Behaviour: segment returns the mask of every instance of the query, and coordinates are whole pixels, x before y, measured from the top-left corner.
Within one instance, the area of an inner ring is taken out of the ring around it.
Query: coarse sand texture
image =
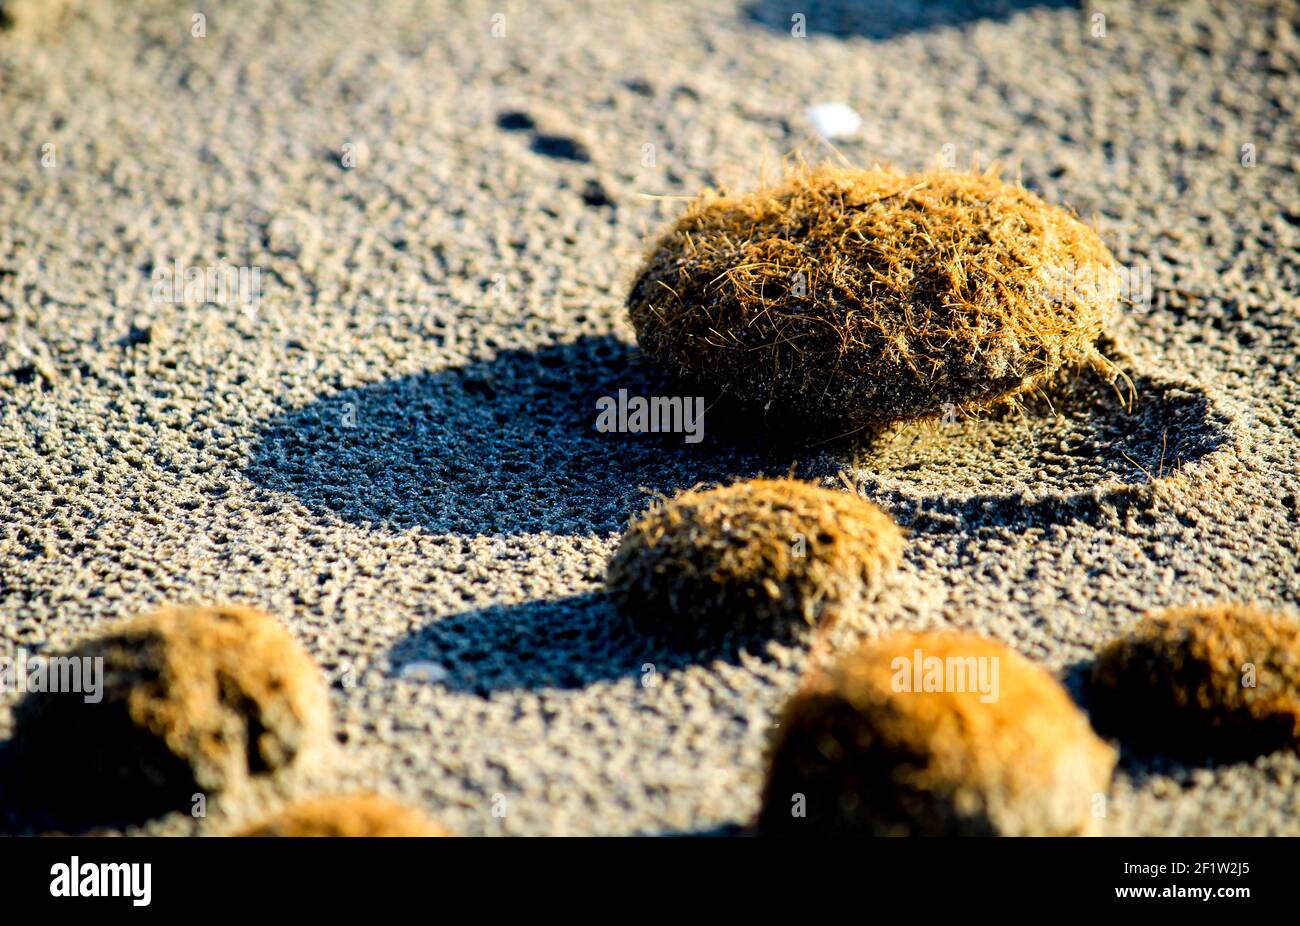
[[[764,834],[957,835],[1074,835],[1093,831],[1094,808],[1103,805],[1115,763],[1115,751],[1094,734],[1087,719],[1052,675],[1001,644],[965,634],[903,634],[868,643],[827,671],[815,671],[787,704],[777,730],[758,826]]]
[[[783,707],[808,676],[885,634],[960,631],[1003,642],[1058,679],[1121,756],[1097,828],[1109,836],[1300,835],[1300,749],[1281,748],[1238,762],[1187,760],[1105,726],[1092,668],[1103,649],[1167,608],[1241,600],[1300,622],[1300,26],[1296,0],[817,0],[484,3],[461,0],[0,0],[15,20],[0,42],[0,833],[226,837],[314,796],[385,794],[459,837],[743,835],[756,823]],[[172,604],[254,606],[298,642],[322,675],[242,630],[215,652],[158,629],[122,639],[123,623]],[[101,704],[35,693],[19,667],[75,648],[120,660]],[[156,703],[202,719],[186,728],[138,720]],[[826,762],[820,792],[852,791],[846,764]],[[747,479],[790,476],[809,488],[724,489]],[[985,738],[969,748],[999,768],[1013,748]],[[1111,710],[1141,712],[1155,691],[1139,686]],[[829,105],[855,133],[818,123]]]
[[[447,836],[447,832],[424,817],[422,813],[393,800],[378,795],[359,794],[318,797],[300,802],[242,831],[236,835],[258,837],[402,837]]]
[[[719,488],[686,491],[653,508],[629,526],[609,564],[607,582],[624,611],[645,633],[686,643],[762,635],[786,637],[807,632],[829,617],[849,616],[869,601],[900,562],[905,541],[899,528],[880,507],[855,495],[791,479],[754,479]]]
[[[1300,739],[1300,620],[1239,605],[1223,605],[1177,609],[1146,617],[1133,631],[1110,644],[1099,654],[1090,676],[1088,704],[1100,730],[1119,736],[1138,751],[1162,751],[1185,756],[1248,757],[1295,745]]]
[[[628,298],[629,312],[642,348],[671,373],[813,432],[845,433],[894,420],[943,414],[951,407],[983,405],[1031,385],[1063,367],[1088,364],[1110,371],[1094,345],[1117,299],[1117,263],[1097,235],[1069,213],[994,175],[936,170],[912,175],[890,169],[856,170],[822,167],[799,169],[780,185],[744,195],[704,193],[653,249]]]
[[[285,630],[262,612],[239,606],[169,608],[127,623],[73,649],[69,655],[103,660],[102,700],[89,704],[80,693],[28,694],[16,710],[18,758],[25,786],[46,797],[52,818],[94,823],[101,819],[135,820],[180,807],[188,808],[195,793],[208,795],[236,788],[251,778],[301,765],[320,756],[330,743],[330,708],[326,686],[315,664]]]

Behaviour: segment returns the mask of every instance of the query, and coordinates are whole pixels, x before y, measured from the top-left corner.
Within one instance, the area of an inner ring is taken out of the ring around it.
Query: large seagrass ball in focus
[[[993,174],[939,170],[910,174],[888,169],[800,168],[778,185],[735,196],[705,191],[653,248],[628,297],[629,314],[642,349],[670,373],[805,432],[843,434],[874,425],[992,404],[1074,366],[1091,366],[1113,376],[1113,367],[1097,352],[1096,341],[1117,301],[1118,264],[1096,233],[1070,213]]]

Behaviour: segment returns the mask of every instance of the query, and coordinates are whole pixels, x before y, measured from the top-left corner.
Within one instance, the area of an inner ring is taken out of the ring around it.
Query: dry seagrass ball
[[[670,373],[804,431],[845,433],[898,420],[939,415],[952,408],[985,406],[1025,389],[1068,367],[1088,365],[1113,374],[1094,344],[1117,301],[1117,263],[1098,235],[1069,212],[993,174],[939,170],[910,174],[887,168],[866,169],[800,168],[778,185],[745,194],[703,193],[653,248],[628,297],[628,309],[642,349]]]
[[[242,831],[236,835],[252,837],[439,837],[448,835],[446,830],[429,820],[419,811],[393,800],[375,794],[362,793],[317,797],[297,803]]]
[[[270,617],[249,607],[227,605],[212,607],[171,607],[124,623],[72,649],[66,656],[103,661],[100,700],[88,702],[81,693],[28,693],[15,710],[17,757],[24,785],[55,819],[84,822],[143,819],[176,809],[189,809],[196,793],[207,796],[236,789],[250,779],[305,765],[323,756],[331,743],[331,714],[327,688],[319,669],[292,636]]]
[[[1182,756],[1248,757],[1300,745],[1300,621],[1236,603],[1171,610],[1146,616],[1131,632],[1109,644],[1097,657],[1089,678],[1088,705],[1100,730],[1121,738],[1139,751],[1159,751]]]
[[[625,613],[643,633],[687,644],[758,635],[797,638],[829,618],[851,617],[876,594],[901,560],[905,540],[898,526],[881,508],[859,496],[792,479],[751,479],[723,487],[684,491],[651,509],[629,525],[607,568],[607,584]]]
[[[761,834],[945,835],[1075,835],[1095,830],[1094,809],[1103,805],[1115,763],[1115,751],[1094,734],[1087,719],[1054,676],[1001,644],[969,635],[928,633],[897,635],[868,643],[830,668],[812,672],[786,706],[776,731],[758,824]]]

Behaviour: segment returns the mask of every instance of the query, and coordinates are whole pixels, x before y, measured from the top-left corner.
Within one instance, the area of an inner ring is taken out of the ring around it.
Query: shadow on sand
[[[792,457],[762,450],[706,413],[703,441],[691,445],[682,434],[599,433],[595,429],[598,399],[626,389],[630,396],[681,395],[683,391],[660,376],[631,347],[613,337],[590,337],[533,351],[508,351],[494,359],[436,373],[415,375],[343,391],[269,421],[245,474],[252,482],[267,489],[292,493],[307,505],[336,514],[348,522],[397,530],[419,527],[432,532],[479,536],[549,532],[570,535],[599,535],[622,531],[628,517],[646,507],[647,491],[668,493],[697,483],[788,472]]]
[[[619,613],[613,599],[600,592],[486,608],[445,616],[407,635],[393,646],[389,655],[395,670],[412,663],[433,662],[448,673],[439,683],[450,689],[485,696],[503,690],[582,690],[593,684],[627,678],[642,682],[688,666],[715,660],[738,664],[742,653],[764,659],[770,640],[721,638],[704,650],[687,650],[637,634]]]
[[[683,434],[597,433],[597,400],[626,390],[630,396],[675,396],[692,390],[673,383],[618,338],[604,335],[529,351],[508,351],[489,361],[343,390],[268,421],[245,473],[255,485],[292,494],[309,506],[366,527],[483,536],[547,533],[588,536],[616,534],[649,503],[648,493],[670,494],[691,485],[790,472],[808,480],[844,473],[913,530],[950,531],[986,524],[1007,526],[1097,519],[1105,509],[1146,503],[1153,483],[1223,448],[1230,440],[1232,416],[1195,383],[1138,376],[1135,405],[1126,409],[1115,389],[1090,373],[1020,406],[946,424],[935,421],[893,427],[846,442],[794,445],[785,431],[743,416],[723,402],[708,405],[702,442],[687,443]]]
[[[743,10],[750,21],[779,32],[790,34],[798,22],[794,17],[802,13],[806,34],[845,37],[859,36],[875,40],[885,40],[912,32],[950,26],[962,26],[984,20],[1003,21],[1020,12],[1036,8],[1055,10],[1080,8],[1079,0],[950,0],[946,3],[935,0],[751,0]]]
[[[1022,409],[945,425],[933,422],[902,440],[885,433],[857,446],[794,450],[775,434],[716,405],[706,419],[704,441],[689,445],[680,434],[603,434],[596,431],[597,399],[625,389],[632,395],[674,395],[682,392],[618,338],[589,337],[535,351],[508,351],[491,360],[342,391],[268,421],[246,473],[252,482],[357,525],[388,530],[420,529],[466,536],[553,534],[609,537],[649,503],[645,490],[667,494],[700,482],[724,482],[760,474],[783,475],[797,462],[799,476],[811,479],[843,471],[914,533],[945,532],[967,535],[981,527],[1093,520],[1130,505],[1149,505],[1150,477],[1163,466],[1190,465],[1225,445],[1231,424],[1211,398],[1192,383],[1138,379],[1138,408],[1126,410],[1110,385],[1085,379],[1052,396],[1028,401]],[[761,657],[767,641],[720,641],[716,652],[679,653],[630,631],[607,595],[585,594],[445,615],[396,643],[391,654],[395,669],[412,662],[433,661],[445,671],[448,688],[483,694],[506,689],[579,689],[598,681],[638,676],[650,662],[658,673],[713,658],[732,660],[744,649]]]

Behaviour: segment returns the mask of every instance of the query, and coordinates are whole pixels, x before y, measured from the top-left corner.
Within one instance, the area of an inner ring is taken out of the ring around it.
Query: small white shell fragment
[[[856,134],[862,126],[862,117],[848,105],[841,102],[829,102],[810,106],[806,111],[806,115],[816,131],[825,138],[830,139]]]
[[[400,679],[436,684],[444,682],[449,678],[450,674],[446,668],[440,664],[428,661],[409,662],[400,669]]]

